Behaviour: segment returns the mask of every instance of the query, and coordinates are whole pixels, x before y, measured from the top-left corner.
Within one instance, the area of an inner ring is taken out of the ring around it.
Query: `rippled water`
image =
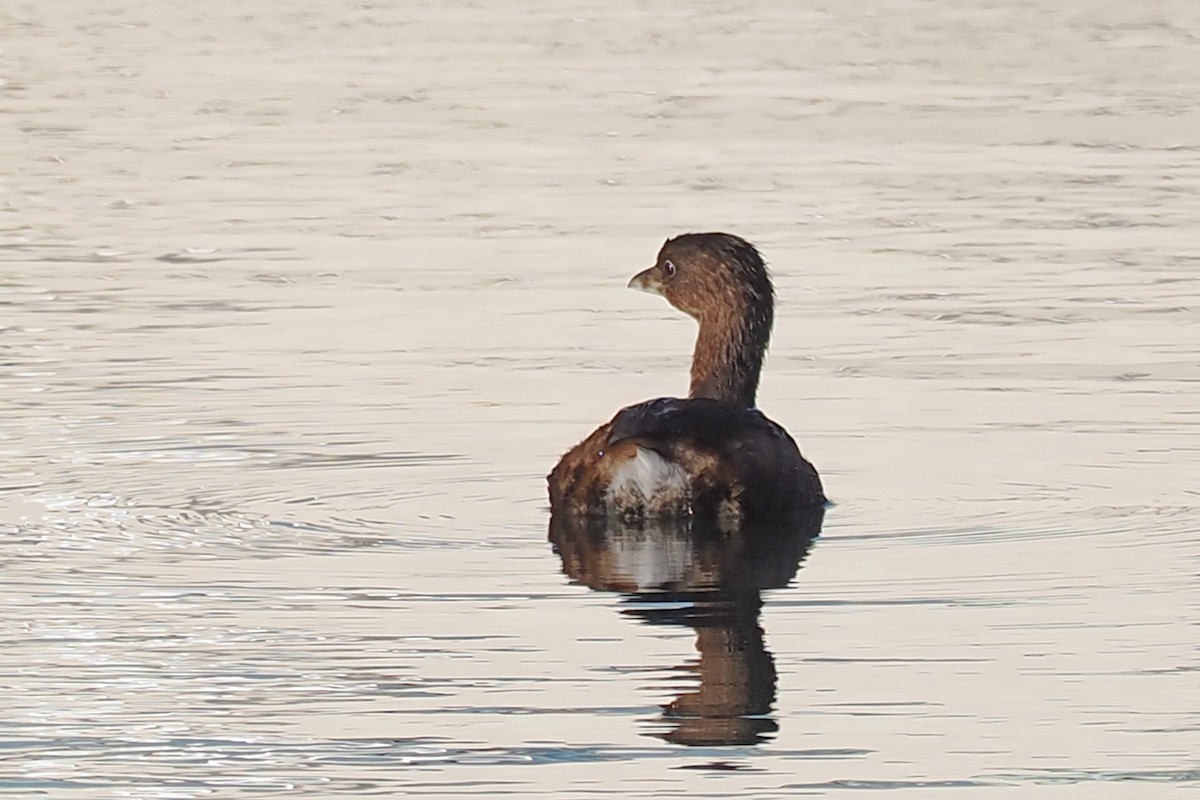
[[[635,797],[954,796],[1148,798],[1200,786],[1196,631],[1200,512],[1200,226],[1199,16],[1193,3],[1095,3],[615,4],[124,3],[72,1],[7,7],[0,46],[0,608],[0,795],[24,797],[488,796]],[[741,541],[676,530],[550,530],[542,477],[560,453],[626,402],[684,391],[693,326],[658,300],[622,288],[669,234],[726,228],[757,242],[773,265],[781,303],[760,406],[794,433],[836,502],[819,521]]]

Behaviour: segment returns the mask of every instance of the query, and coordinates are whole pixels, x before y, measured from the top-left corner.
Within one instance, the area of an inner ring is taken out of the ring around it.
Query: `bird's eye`
[[[669,279],[674,276],[676,272],[676,268],[674,264],[671,260],[665,260],[663,263],[662,270],[665,277]]]

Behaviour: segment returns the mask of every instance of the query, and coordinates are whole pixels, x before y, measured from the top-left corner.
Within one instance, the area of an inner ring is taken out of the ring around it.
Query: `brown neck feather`
[[[753,407],[766,348],[769,340],[772,318],[772,310],[769,304],[756,308],[748,302],[738,302],[727,308],[714,309],[699,318],[700,327],[694,350],[689,398],[711,398],[736,404],[742,407]]]

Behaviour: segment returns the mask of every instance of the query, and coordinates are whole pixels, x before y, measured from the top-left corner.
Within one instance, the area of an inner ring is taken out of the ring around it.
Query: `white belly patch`
[[[663,457],[654,451],[639,446],[635,457],[629,459],[614,471],[613,478],[606,493],[606,500],[611,510],[622,512],[630,511],[649,515],[666,514],[676,515],[690,504],[691,485],[687,474],[680,465]]]

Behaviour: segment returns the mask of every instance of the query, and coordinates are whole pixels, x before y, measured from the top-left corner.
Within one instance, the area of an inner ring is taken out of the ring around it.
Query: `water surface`
[[[6,9],[0,51],[0,398],[0,794],[22,798],[427,797],[1163,797],[1200,785],[1196,660],[1200,299],[1200,85],[1194,4],[874,2],[795,9],[768,3],[382,5],[340,2],[157,4],[71,1]],[[758,243],[774,269],[780,303],[759,404],[795,435],[835,501],[816,531],[796,528],[753,546],[666,530],[564,534],[550,530],[542,477],[563,451],[625,403],[683,391],[694,326],[657,299],[623,289],[668,234],[725,228]]]

